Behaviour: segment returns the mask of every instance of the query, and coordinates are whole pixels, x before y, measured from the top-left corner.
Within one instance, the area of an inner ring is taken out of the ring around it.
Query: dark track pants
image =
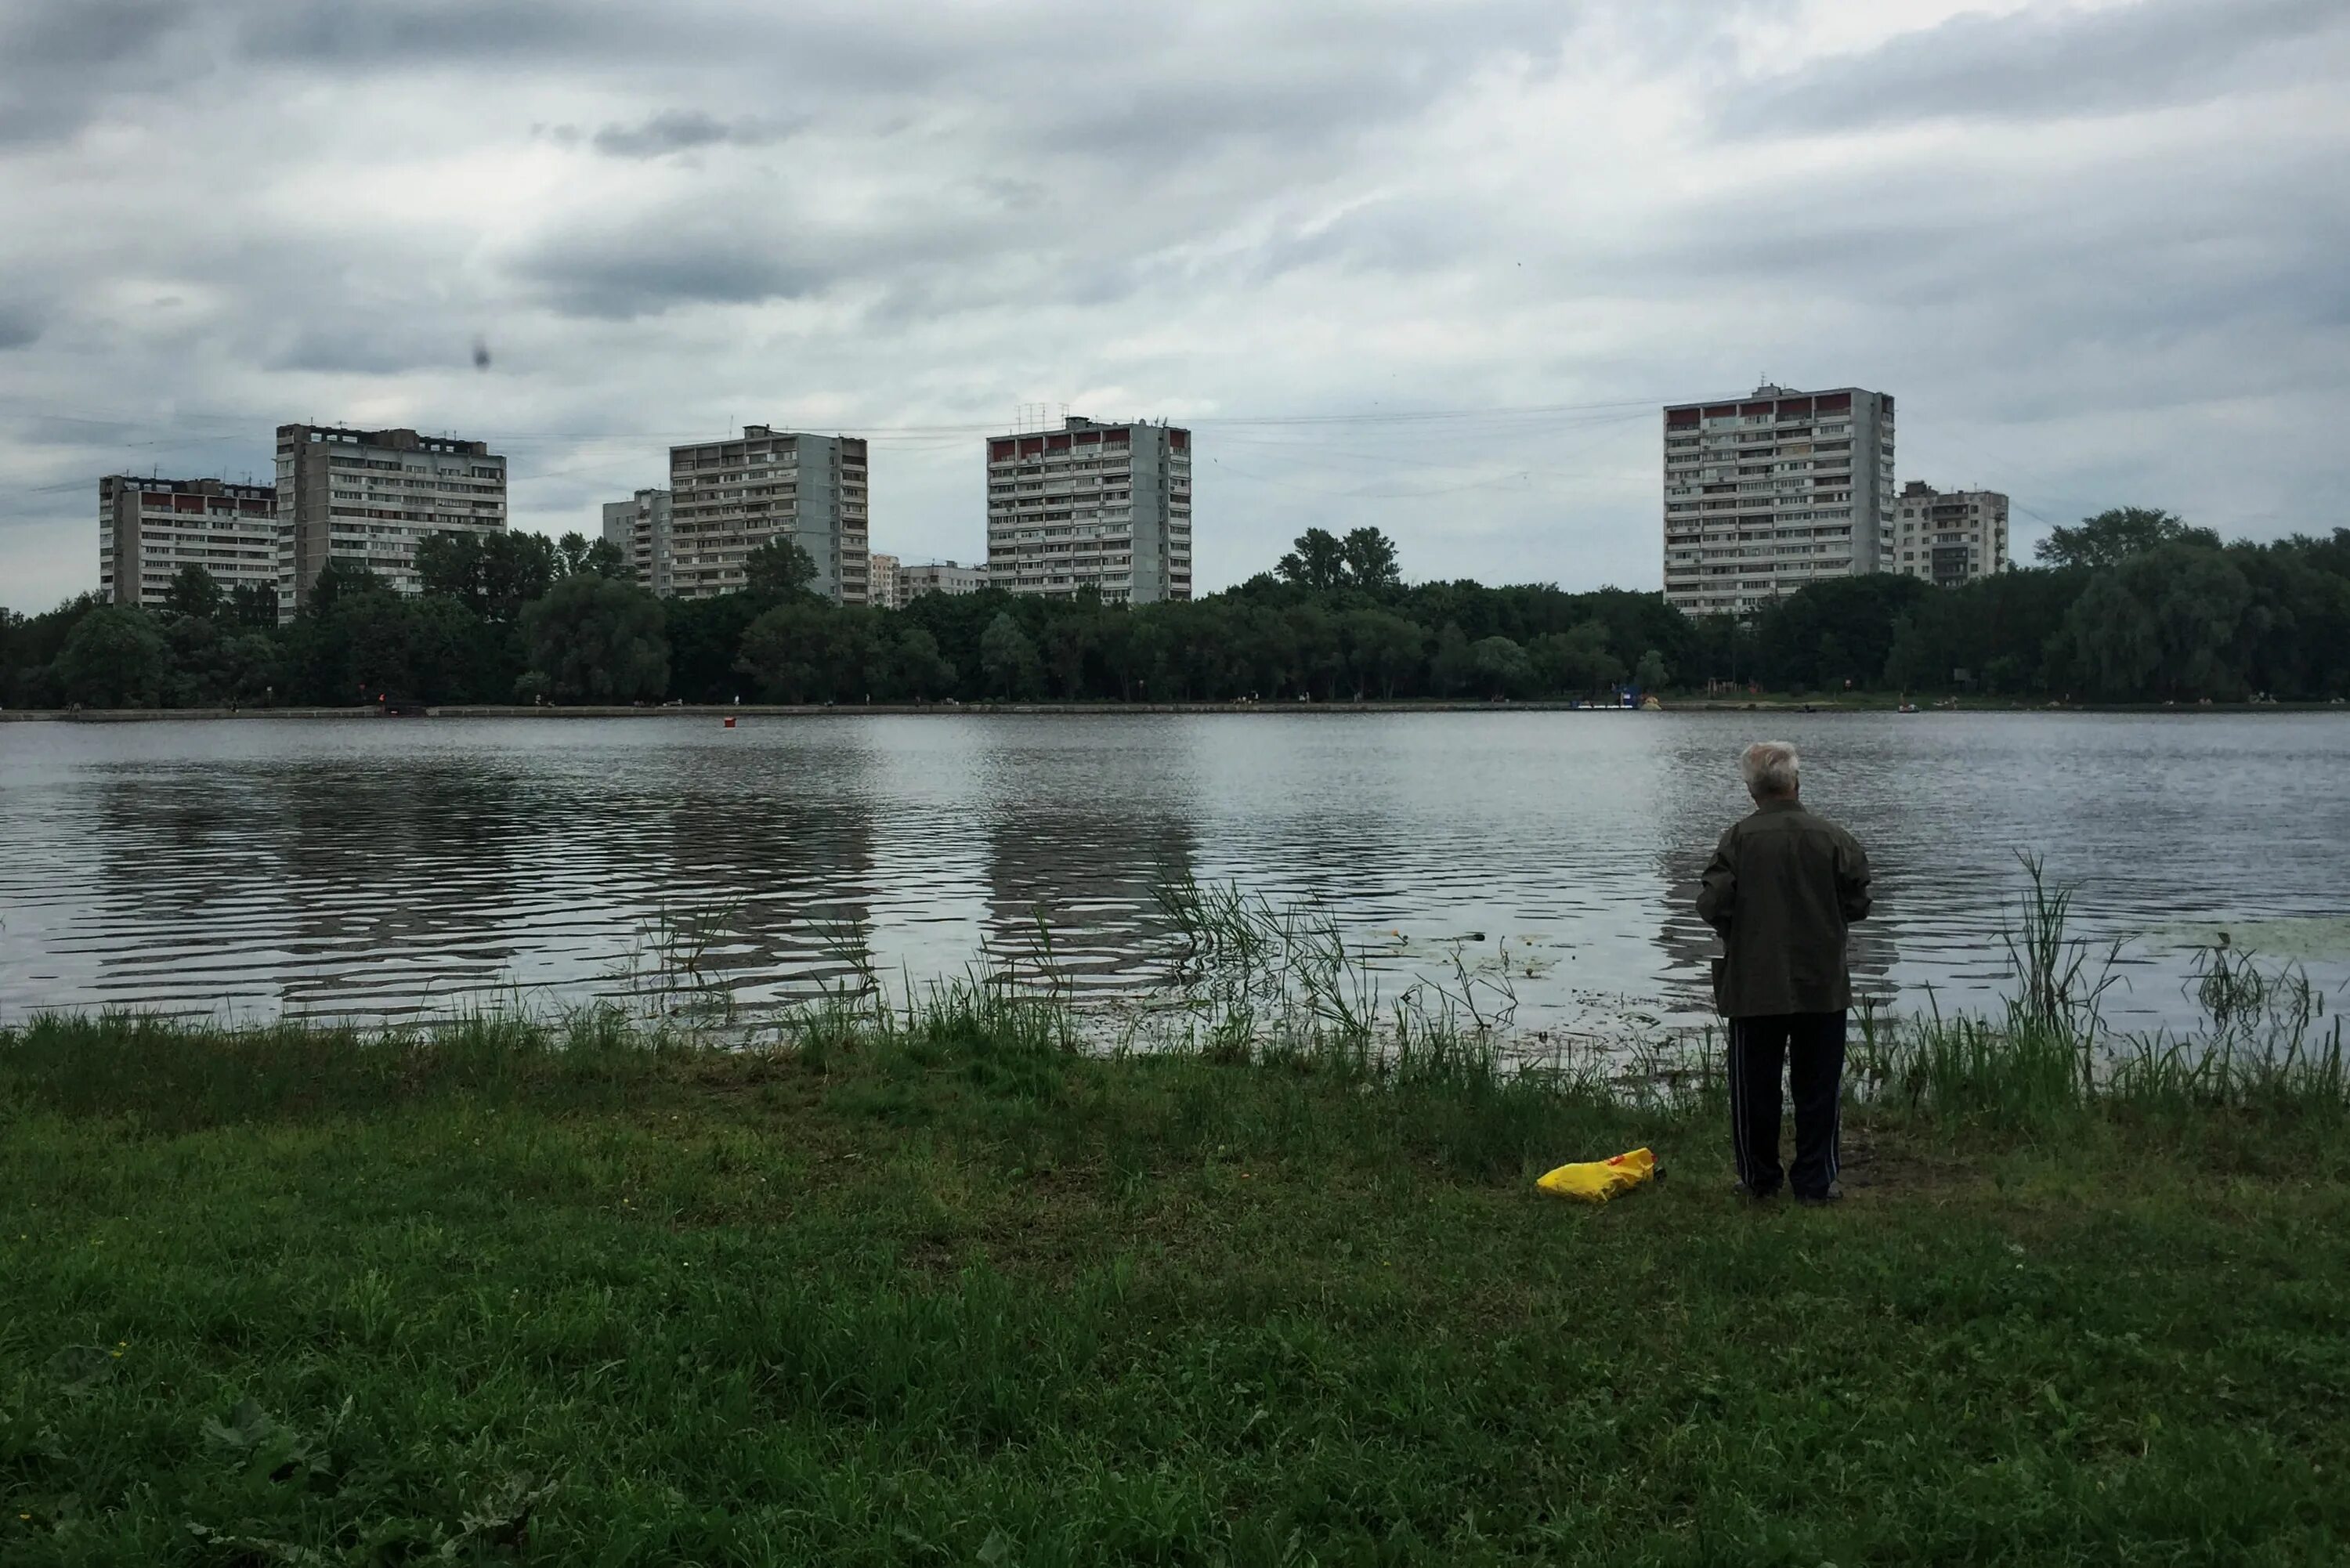
[[[1846,1044],[1846,1012],[1830,1012],[1733,1018],[1729,1021],[1728,1085],[1735,1163],[1740,1180],[1756,1196],[1774,1193],[1783,1179],[1779,1147],[1782,1116],[1780,1080],[1783,1060],[1787,1066],[1794,1108],[1796,1156],[1789,1176],[1797,1197],[1818,1197],[1825,1194],[1839,1170],[1840,1083]]]

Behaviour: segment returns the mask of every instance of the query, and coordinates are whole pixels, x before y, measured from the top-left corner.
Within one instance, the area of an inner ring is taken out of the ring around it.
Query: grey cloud
[[[64,139],[88,122],[108,93],[156,69],[159,45],[191,17],[189,0],[13,0],[0,24],[0,144]]]
[[[481,67],[532,59],[549,61],[588,56],[616,43],[637,43],[660,34],[660,8],[550,0],[401,0],[396,4],[349,5],[346,0],[234,0],[236,38],[244,57],[288,65],[322,64],[379,74],[429,62],[436,67]]]
[[[63,69],[84,69],[107,66],[144,53],[186,19],[191,9],[186,0],[18,0],[4,35],[12,77]]]
[[[1899,36],[1871,51],[1829,58],[1789,75],[1756,81],[1720,100],[1716,129],[1737,137],[1830,131],[1932,119],[2050,119],[2124,112],[2216,99],[2254,78],[2319,75],[2328,48],[2339,58],[2350,47],[2350,10],[2338,0],[2139,0],[2085,12],[2027,8],[2002,16],[1964,14],[1930,29]]]
[[[784,126],[755,119],[723,121],[700,110],[668,110],[633,125],[607,124],[596,132],[591,141],[596,151],[612,157],[643,160],[718,144],[761,146],[778,140],[786,133]]]
[[[792,257],[754,234],[740,228],[710,225],[647,223],[615,234],[572,232],[551,237],[523,256],[515,271],[522,279],[540,291],[551,308],[564,315],[624,320],[694,304],[754,304],[775,298],[801,297],[822,290],[836,275],[831,270]]]
[[[447,367],[470,362],[471,338],[461,330],[434,331],[412,322],[401,322],[398,311],[386,311],[386,319],[400,323],[393,330],[368,324],[336,321],[318,322],[303,327],[266,362],[271,369],[313,373],[387,376],[431,367]]]
[[[44,324],[37,320],[30,309],[20,306],[0,306],[0,351],[27,347],[38,340],[44,329]]]

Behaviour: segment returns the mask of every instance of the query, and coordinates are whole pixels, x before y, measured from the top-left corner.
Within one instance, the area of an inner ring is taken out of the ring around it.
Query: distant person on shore
[[[1871,876],[1865,852],[1847,832],[1805,809],[1800,800],[1800,758],[1792,743],[1761,741],[1744,750],[1740,767],[1756,809],[1724,831],[1703,877],[1696,911],[1724,938],[1725,956],[1714,962],[1715,1002],[1729,1027],[1728,1088],[1738,1189],[1752,1199],[1769,1199],[1788,1179],[1798,1201],[1823,1204],[1842,1197],[1838,1185],[1841,1080],[1850,991],[1846,948],[1849,923],[1869,914]],[[1783,1172],[1780,1151],[1782,1061],[1787,1065],[1795,1113],[1795,1157],[1791,1171]]]

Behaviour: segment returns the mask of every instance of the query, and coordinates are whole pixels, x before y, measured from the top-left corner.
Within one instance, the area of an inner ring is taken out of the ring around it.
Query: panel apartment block
[[[402,594],[421,591],[413,558],[418,543],[432,535],[503,532],[507,521],[505,458],[489,452],[486,443],[398,429],[370,431],[288,423],[276,431],[280,617],[288,618],[307,606],[311,586],[326,565],[371,571]]]
[[[970,595],[988,587],[986,568],[976,566],[963,566],[951,560],[899,566],[898,574],[898,608],[926,594]]]
[[[224,591],[249,585],[276,589],[278,579],[278,536],[274,487],[230,483],[212,479],[173,480],[116,475],[99,480],[99,524],[100,596],[116,604],[153,607],[161,602],[180,568],[190,564],[203,566]]]
[[[1663,411],[1664,580],[1667,601],[1690,614],[1742,613],[1819,579],[1884,570],[1893,546],[1894,402],[1891,395],[1854,388],[1804,393],[1767,384],[1742,399],[1667,406]]]
[[[2008,498],[2004,493],[1986,491],[1939,492],[1924,483],[1912,481],[1904,487],[1898,499],[1894,544],[1887,568],[1948,587],[2008,570]]]
[[[901,607],[899,560],[896,556],[868,551],[868,602],[873,607],[894,609]]]
[[[868,603],[868,443],[860,438],[781,431],[753,424],[738,438],[671,448],[671,591],[675,597],[704,598],[745,587],[743,560],[754,550],[777,537],[797,543],[816,564],[815,590],[840,603]]]
[[[994,436],[987,441],[988,574],[992,584],[1018,594],[1069,597],[1087,585],[1097,587],[1105,600],[1137,604],[1191,598],[1191,441],[1187,430],[1147,423],[1107,424],[1071,416],[1061,431]]]
[[[671,596],[671,493],[663,489],[638,489],[630,500],[603,504],[602,532],[604,539],[616,546],[630,567],[635,582],[660,597]]]

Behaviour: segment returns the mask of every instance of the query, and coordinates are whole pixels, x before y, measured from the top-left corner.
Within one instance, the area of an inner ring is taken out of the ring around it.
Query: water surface
[[[630,992],[655,953],[686,953],[747,1007],[774,1005],[851,977],[842,944],[866,941],[887,972],[916,979],[1042,961],[1089,993],[1149,983],[1163,933],[1153,890],[1180,877],[1319,903],[1402,982],[1450,970],[1453,945],[1491,975],[1505,940],[1522,1026],[1588,1027],[1629,1008],[1684,1018],[1699,1010],[1711,938],[1688,910],[1698,874],[1720,828],[1743,808],[1733,754],[1765,731],[1803,746],[1808,800],[1860,836],[1878,867],[1879,918],[1862,929],[1855,963],[1868,988],[1904,1005],[1979,1006],[2004,982],[2002,924],[2020,887],[2019,849],[2081,884],[2082,930],[2130,942],[2108,1011],[2130,1025],[2187,1022],[2187,947],[2217,933],[2297,958],[2330,991],[2350,979],[2342,845],[2350,841],[2350,723],[2327,714],[1659,714],[1502,711],[1464,713],[746,718],[732,732],[712,719],[231,721],[0,726],[0,1016],[109,1004],[249,1018],[291,1012],[374,1021],[485,1003],[564,1004]]]

